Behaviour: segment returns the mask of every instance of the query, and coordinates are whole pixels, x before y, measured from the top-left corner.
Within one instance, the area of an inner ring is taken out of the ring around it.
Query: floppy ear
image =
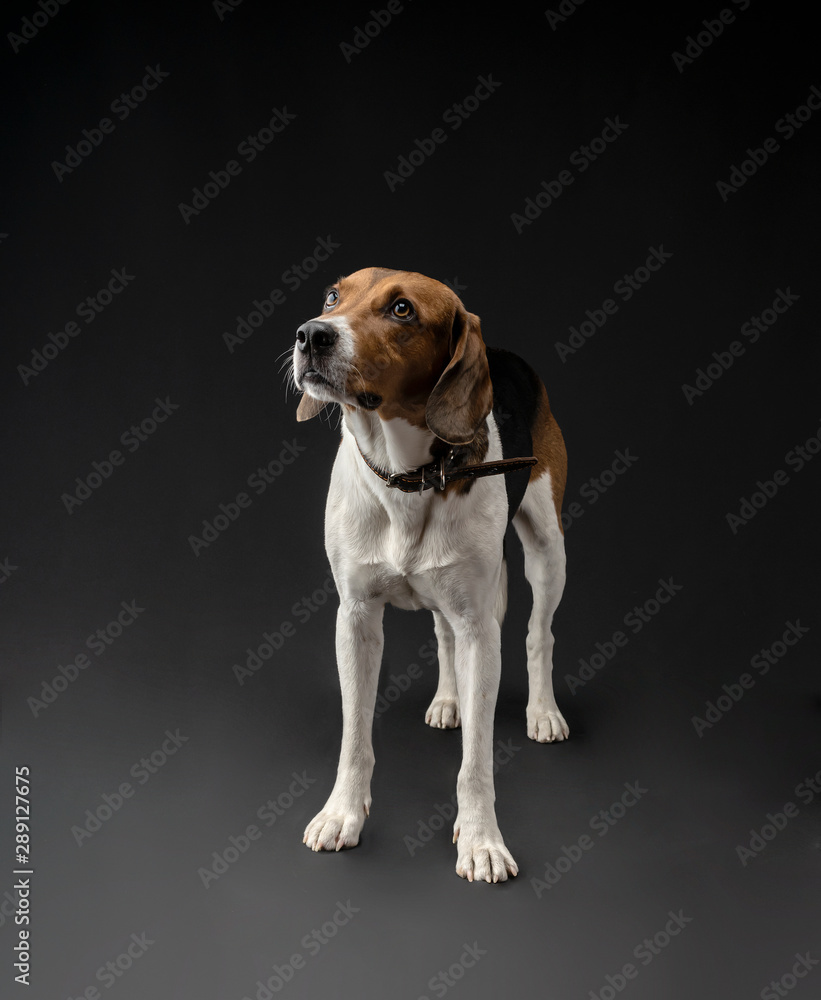
[[[439,438],[450,444],[463,445],[472,442],[479,427],[492,408],[492,388],[484,341],[481,334],[479,317],[466,311],[459,302],[451,334],[452,354],[451,359],[431,393],[426,406],[426,422],[429,429]]]
[[[317,400],[306,392],[304,392],[301,398],[297,411],[297,421],[301,422],[306,421],[317,415],[327,405],[326,401]]]

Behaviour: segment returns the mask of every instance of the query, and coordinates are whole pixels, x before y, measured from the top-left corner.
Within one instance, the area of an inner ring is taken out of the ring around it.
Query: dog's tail
[[[500,574],[499,587],[497,592],[494,610],[494,615],[500,627],[503,622],[507,608],[508,584],[507,564],[506,560],[503,556]]]

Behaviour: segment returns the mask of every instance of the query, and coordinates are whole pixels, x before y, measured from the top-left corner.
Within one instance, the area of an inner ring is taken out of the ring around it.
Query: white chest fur
[[[391,471],[408,471],[431,460],[430,447],[433,437],[403,420],[381,421],[377,416],[360,411],[343,425],[343,438],[333,470],[326,511],[326,548],[340,586],[355,599],[369,599],[379,596],[402,608],[439,607],[437,590],[452,571],[486,577],[501,561],[501,542],[507,515],[505,486],[500,476],[477,480],[467,493],[442,496],[435,490],[409,494],[389,487],[364,464],[359,447],[374,464]],[[489,447],[486,461],[501,458],[501,444],[493,415],[488,418]]]

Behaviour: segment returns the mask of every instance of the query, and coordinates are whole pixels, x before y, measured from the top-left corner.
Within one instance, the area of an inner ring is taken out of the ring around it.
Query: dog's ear
[[[326,401],[317,400],[306,392],[304,392],[301,398],[297,411],[297,421],[302,422],[310,419],[322,411],[327,404]]]
[[[460,301],[455,315],[451,335],[451,359],[431,393],[426,406],[426,422],[429,429],[439,438],[449,444],[462,445],[472,442],[479,427],[492,408],[493,397],[485,346],[481,333],[479,317],[466,311]]]

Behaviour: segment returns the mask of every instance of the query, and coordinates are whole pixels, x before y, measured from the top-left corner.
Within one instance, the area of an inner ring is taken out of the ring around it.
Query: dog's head
[[[375,411],[384,420],[401,417],[417,427],[426,427],[437,437],[453,445],[469,444],[492,407],[492,391],[486,354],[478,317],[468,312],[450,287],[418,273],[369,267],[342,278],[326,290],[322,313],[299,327],[293,358],[293,370],[296,387],[303,392],[296,419],[309,420],[329,403]]]

